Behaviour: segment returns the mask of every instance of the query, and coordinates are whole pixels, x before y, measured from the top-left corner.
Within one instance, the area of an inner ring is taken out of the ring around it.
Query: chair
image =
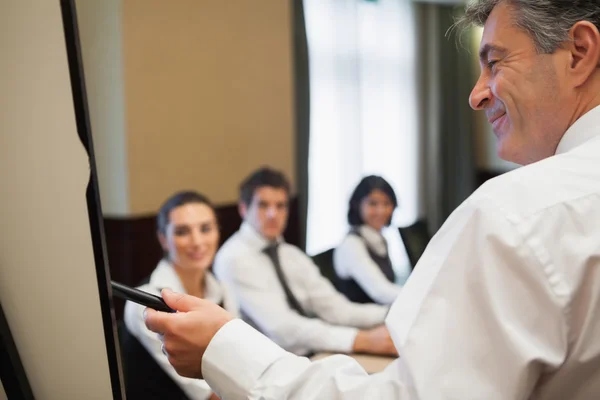
[[[426,220],[418,220],[413,224],[406,227],[399,227],[399,232],[407,252],[409,260],[413,269],[416,266],[419,259],[425,250],[431,238],[429,232]]]
[[[137,339],[128,330],[124,323],[120,322],[118,326],[119,338],[121,349],[121,358],[123,369],[126,393],[128,399],[164,399],[187,400],[188,398],[177,384],[170,377],[154,359]]]
[[[333,259],[333,255],[334,249],[332,248],[316,255],[312,257],[313,262],[318,266],[320,271],[322,275],[326,278],[337,288],[337,275],[334,268]]]

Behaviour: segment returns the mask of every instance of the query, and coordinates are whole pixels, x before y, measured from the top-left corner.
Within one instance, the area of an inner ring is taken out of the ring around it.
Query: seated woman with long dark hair
[[[148,283],[138,287],[142,290],[158,295],[164,287],[177,292],[184,293],[209,300],[236,314],[238,310],[233,298],[210,271],[219,243],[219,228],[215,211],[207,198],[195,192],[186,191],[174,194],[160,208],[157,218],[157,235],[165,255],[151,274]],[[124,320],[128,332],[132,336],[121,346],[124,359],[128,397],[136,398],[203,399],[218,399],[205,381],[181,377],[169,363],[166,355],[162,352],[161,343],[157,335],[145,328],[143,315],[144,307],[131,302],[126,302]]]
[[[385,227],[390,225],[393,213],[398,204],[396,196],[390,184],[383,177],[372,175],[362,179],[355,189],[349,201],[348,222],[351,228],[344,240],[334,251],[334,266],[338,278],[337,287],[352,302],[390,304],[395,300],[402,287],[396,283],[396,275],[389,254],[387,242],[382,232]]]

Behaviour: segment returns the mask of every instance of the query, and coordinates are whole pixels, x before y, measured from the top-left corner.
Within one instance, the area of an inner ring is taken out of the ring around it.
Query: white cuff
[[[355,339],[358,333],[358,329],[354,328],[344,327],[339,327],[335,326],[333,329],[331,340],[328,344],[324,350],[328,352],[351,353],[353,349]]]
[[[246,399],[260,377],[267,368],[277,360],[288,353],[240,319],[234,319],[226,324],[218,331],[209,344],[202,360],[202,369],[203,377],[214,391],[222,398],[231,399]]]

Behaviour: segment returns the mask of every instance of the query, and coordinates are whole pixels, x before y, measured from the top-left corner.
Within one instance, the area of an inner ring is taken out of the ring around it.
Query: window
[[[394,216],[393,226],[405,226],[415,221],[418,214],[419,177],[418,104],[417,92],[415,20],[413,6],[410,0],[380,0],[376,2],[361,0],[304,0],[309,53],[311,112],[309,163],[309,190],[307,232],[307,253],[312,255],[338,245],[348,230],[346,215],[351,192],[363,176],[371,174],[381,175],[390,182],[399,199],[399,207]],[[406,256],[402,253],[398,231],[394,228],[385,233],[394,265],[406,264]]]

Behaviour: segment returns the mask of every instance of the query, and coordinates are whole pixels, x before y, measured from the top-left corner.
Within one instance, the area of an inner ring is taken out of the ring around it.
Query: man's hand
[[[163,350],[166,354],[169,361],[180,375],[193,378],[202,378],[201,368],[203,355],[210,342],[219,329],[234,318],[231,314],[212,302],[188,295],[175,293],[165,288],[161,294],[167,305],[178,312],[173,314],[160,312],[147,308],[145,314],[145,321],[147,328],[161,335]]]
[[[361,330],[356,336],[353,347],[353,352],[358,353],[366,353],[382,355],[399,356],[386,326],[382,325],[369,330]]]

